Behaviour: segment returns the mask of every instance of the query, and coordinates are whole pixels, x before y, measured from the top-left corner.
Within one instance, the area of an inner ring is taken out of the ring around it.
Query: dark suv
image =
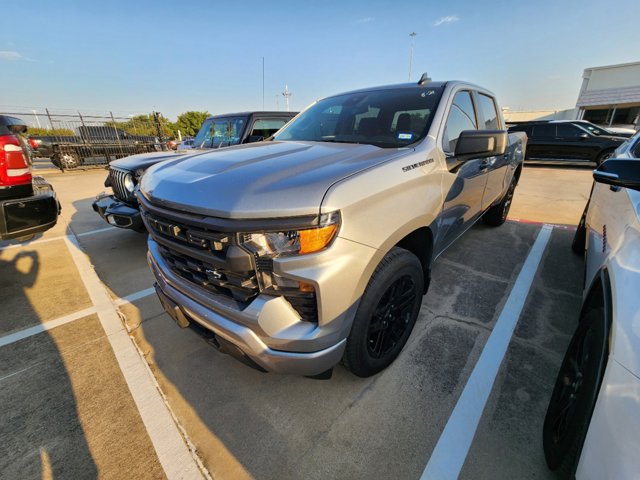
[[[146,153],[123,158],[110,163],[109,174],[104,185],[113,189],[113,196],[103,193],[98,196],[92,205],[94,210],[106,221],[112,225],[141,232],[146,231],[141,219],[138,204],[134,194],[135,189],[146,169],[162,161],[179,158],[186,158],[203,153],[210,149],[217,149],[241,144],[257,142],[269,137],[275,133],[298,113],[281,111],[271,112],[257,111],[213,116],[206,119],[193,141],[192,148],[184,148],[177,151]]]
[[[541,121],[539,122],[530,122],[509,127],[509,132],[525,132],[528,137],[526,160],[535,161],[541,161],[553,163],[583,163],[594,162],[598,165],[611,156],[616,148],[620,146],[626,139],[622,137],[598,134],[597,130],[586,129],[581,122],[561,121]]]
[[[56,223],[60,208],[59,203],[51,186],[41,177],[33,177],[31,169],[30,148],[24,135],[27,130],[26,124],[18,118],[0,115],[0,239],[25,239],[53,227]]]

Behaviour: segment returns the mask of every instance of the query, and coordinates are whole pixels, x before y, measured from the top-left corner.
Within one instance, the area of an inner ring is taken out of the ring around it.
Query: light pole
[[[285,98],[286,107],[287,113],[289,110],[289,99],[293,93],[288,90],[288,86],[286,84],[284,92],[282,92],[282,94]]]
[[[410,48],[409,69],[409,75],[408,80],[411,81],[412,65],[413,54],[414,46],[414,41],[416,35],[417,35],[416,31],[409,34],[409,35],[411,39],[410,42]]]

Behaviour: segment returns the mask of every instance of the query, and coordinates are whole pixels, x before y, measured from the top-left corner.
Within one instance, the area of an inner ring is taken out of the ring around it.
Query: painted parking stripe
[[[80,311],[51,320],[42,323],[38,325],[5,335],[0,337],[0,347],[11,344],[24,339],[80,319],[97,312],[95,307],[90,307]],[[155,294],[155,288],[148,288],[123,297],[114,299],[114,303],[118,306],[122,306],[146,297]]]
[[[421,478],[423,480],[441,480],[458,478],[472,443],[478,425],[514,330],[523,308],[553,228],[549,225],[544,225],[538,235],[521,270],[484,348],[444,429],[434,449]]]
[[[36,240],[34,241],[16,244],[0,247],[0,251],[24,247],[51,242],[59,240],[63,240],[66,238],[66,234],[62,236],[58,236]],[[108,226],[108,227],[102,228],[86,232],[75,234],[76,237],[80,237],[92,235],[116,229],[117,227]]]
[[[115,356],[160,462],[168,479],[195,479],[204,477],[202,468],[193,449],[189,449],[169,408],[161,394],[158,386],[149,368],[129,336],[107,291],[75,237],[69,236],[65,240],[78,271],[93,304],[102,326],[106,333]]]
[[[126,296],[122,298],[118,298],[113,301],[117,306],[121,306],[135,301],[151,295],[155,295],[155,290],[152,286],[151,288],[145,289]]]
[[[8,345],[24,339],[52,329],[65,324],[78,320],[94,313],[95,313],[95,307],[91,307],[77,312],[28,328],[0,337],[0,347]]]

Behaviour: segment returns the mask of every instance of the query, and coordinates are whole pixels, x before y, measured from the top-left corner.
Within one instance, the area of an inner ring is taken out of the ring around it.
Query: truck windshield
[[[309,141],[369,144],[384,148],[396,148],[408,146],[422,139],[427,133],[435,110],[441,97],[443,88],[416,87],[414,88],[399,88],[350,93],[321,100],[304,111],[292,122],[273,137],[278,141]]]
[[[218,117],[206,119],[198,133],[194,139],[193,144],[193,148],[214,148],[238,144],[241,140],[247,123],[247,117]]]

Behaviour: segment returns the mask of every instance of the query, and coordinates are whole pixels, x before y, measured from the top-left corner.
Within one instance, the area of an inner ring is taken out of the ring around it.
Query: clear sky
[[[0,110],[47,107],[143,114],[155,109],[172,119],[181,111],[200,110],[221,113],[262,108],[262,58],[265,58],[265,109],[285,108],[281,93],[287,84],[291,92],[291,110],[301,109],[317,98],[357,88],[403,82],[408,78],[410,33],[416,31],[412,81],[426,71],[434,80],[461,79],[480,84],[496,92],[502,105],[516,110],[573,108],[585,67],[640,61],[640,0],[558,0],[340,1],[96,0],[7,0],[3,2],[0,35]]]

